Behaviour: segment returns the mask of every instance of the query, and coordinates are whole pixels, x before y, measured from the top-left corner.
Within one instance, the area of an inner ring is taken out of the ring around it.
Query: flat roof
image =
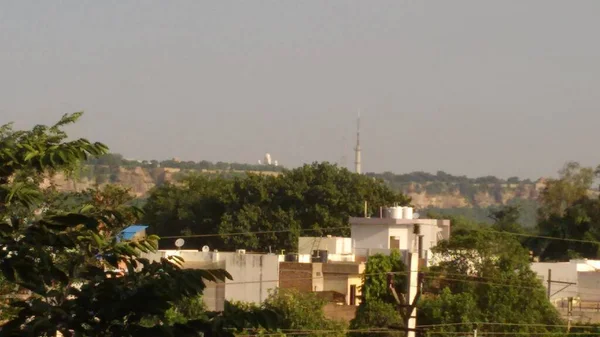
[[[405,219],[383,218],[378,218],[350,217],[348,222],[352,225],[404,225],[408,226],[416,224],[429,225],[443,225],[450,225],[450,220],[442,219]]]

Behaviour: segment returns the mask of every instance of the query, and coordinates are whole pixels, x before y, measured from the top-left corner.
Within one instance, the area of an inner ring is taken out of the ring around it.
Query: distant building
[[[355,260],[352,243],[352,238],[326,236],[328,237],[299,237],[298,244],[298,262],[309,262],[321,252],[326,252],[327,256],[327,261],[336,262],[354,262]]]
[[[550,300],[556,304],[564,301],[569,297],[574,297],[583,302],[593,302],[597,306],[600,302],[600,260],[577,259],[566,262],[535,262],[531,264],[531,268],[537,275],[547,289],[548,285],[548,271],[550,270],[550,276],[552,281],[558,281],[554,284],[551,283]]]
[[[262,303],[279,284],[279,265],[278,256],[273,254],[247,254],[243,249],[236,252],[227,252],[188,250],[160,250],[156,253],[143,255],[151,261],[158,261],[162,258],[174,255],[180,256],[185,260],[183,268],[198,269],[225,269],[234,279],[223,282],[207,282],[207,287],[204,291],[203,298],[208,310],[215,311],[223,311],[225,301],[240,301],[258,304]]]
[[[361,274],[364,272],[365,264],[353,262],[336,262],[332,261],[324,262],[305,263],[297,262],[285,262],[280,262],[279,273],[279,286],[283,289],[288,289],[292,288],[305,292],[316,292],[318,293],[327,292],[327,296],[336,304],[356,306],[360,304],[362,278]]]
[[[351,235],[353,250],[357,260],[365,260],[368,256],[379,253],[389,254],[390,250],[397,249],[402,252],[415,251],[420,251],[421,257],[428,266],[434,260],[431,250],[440,240],[448,240],[450,236],[450,220],[428,219],[414,219],[412,207],[392,207],[381,211],[381,216],[377,218],[351,217],[349,221],[351,226]]]

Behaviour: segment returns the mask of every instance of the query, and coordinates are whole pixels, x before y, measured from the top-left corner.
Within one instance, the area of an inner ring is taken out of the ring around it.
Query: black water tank
[[[314,250],[313,253],[311,261],[314,262],[327,263],[328,261],[328,251],[326,250]]]
[[[289,253],[285,255],[285,262],[298,262],[298,254],[290,253]]]

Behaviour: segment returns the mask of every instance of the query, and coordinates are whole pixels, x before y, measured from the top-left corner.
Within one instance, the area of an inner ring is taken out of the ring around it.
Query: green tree
[[[180,268],[181,261],[174,258],[152,263],[139,257],[140,252],[155,251],[158,237],[153,236],[139,242],[119,242],[112,233],[126,225],[125,217],[118,207],[101,207],[96,204],[84,204],[75,212],[63,212],[52,210],[37,212],[45,204],[44,193],[38,186],[45,175],[52,172],[74,170],[80,161],[105,153],[107,149],[103,144],[90,142],[84,139],[68,141],[62,127],[77,120],[81,114],[65,115],[55,126],[36,126],[30,131],[13,131],[9,125],[0,127],[0,239],[0,267],[3,277],[10,283],[32,291],[32,295],[26,299],[14,301],[10,306],[19,312],[1,327],[0,336],[54,336],[58,331],[66,336],[197,336],[202,333],[213,336],[233,336],[233,331],[220,329],[218,316],[169,325],[165,324],[167,311],[176,303],[187,297],[200,295],[205,287],[205,280],[216,281],[230,277],[224,270],[193,270]],[[158,317],[161,323],[150,326],[143,325],[143,320],[149,317]],[[124,268],[124,274],[116,270]]]
[[[595,175],[595,170],[590,167],[582,167],[577,163],[570,162],[560,172],[560,178],[549,180],[545,188],[540,195],[541,203],[537,228],[539,235],[559,238],[592,241],[600,241],[600,199],[591,196],[590,192]],[[567,260],[571,258],[596,258],[600,256],[599,245],[593,243],[577,242],[565,240],[550,240],[542,238],[529,240],[530,247],[544,260]]]
[[[351,328],[355,330],[397,328],[403,326],[402,318],[397,310],[398,304],[390,288],[390,284],[393,286],[398,296],[406,292],[406,268],[401,255],[398,250],[394,250],[388,255],[377,254],[369,257],[364,271],[361,302],[357,310],[356,317],[351,322]],[[363,333],[356,333],[355,336],[381,336],[381,332]],[[397,333],[391,333],[388,335],[393,335]]]
[[[496,230],[514,233],[523,233],[523,228],[518,222],[521,216],[521,208],[517,205],[507,205],[491,211],[489,216],[494,222],[492,228]]]
[[[167,236],[175,236],[183,233],[217,235],[223,236],[202,237],[193,243],[226,250],[240,248],[265,250],[269,247],[275,249],[296,250],[298,236],[304,231],[303,235],[349,235],[348,216],[362,216],[364,209],[364,202],[368,201],[370,215],[378,213],[379,207],[397,202],[404,205],[409,203],[410,199],[391,190],[380,181],[364,176],[355,174],[327,163],[316,163],[291,170],[286,170],[279,176],[248,174],[230,179],[219,176],[190,175],[177,184],[166,184],[153,190],[144,208],[146,216],[145,220],[156,234]],[[229,235],[232,233],[249,233],[245,235]],[[262,232],[258,236],[253,232]]]
[[[587,196],[592,186],[596,172],[592,167],[582,167],[578,162],[568,162],[559,173],[559,179],[547,179],[545,188],[542,191],[539,198],[541,203],[540,214],[541,218],[548,218],[552,216],[562,216],[568,207],[569,207],[579,200]]]
[[[365,332],[353,332],[352,336],[362,337],[371,336],[386,336],[403,335],[404,332],[395,331],[386,333],[379,331],[368,332],[367,330],[380,330],[400,327],[404,325],[396,304],[386,302],[377,298],[375,298],[360,304],[357,309],[356,316],[351,322],[350,327],[351,330],[361,330]]]
[[[327,303],[314,293],[309,293],[301,292],[295,289],[279,289],[273,292],[265,302],[263,307],[278,314],[280,318],[279,326],[282,331],[294,331],[311,330],[314,332],[307,332],[305,336],[344,336],[346,328],[343,322],[329,319],[325,317],[323,306]]]
[[[530,268],[528,252],[514,236],[484,230],[467,230],[458,235],[453,235],[449,241],[442,241],[433,251],[443,257],[443,261],[429,271],[425,271],[425,295],[418,305],[418,317],[420,324],[436,324],[470,322],[498,322],[516,324],[530,324],[495,327],[497,332],[509,332],[530,333],[533,337],[537,333],[558,332],[558,330],[544,325],[561,325],[562,321],[559,315],[546,298],[545,289]],[[482,326],[479,330],[483,333],[491,331],[489,326]],[[467,331],[456,328],[446,328],[446,331]]]

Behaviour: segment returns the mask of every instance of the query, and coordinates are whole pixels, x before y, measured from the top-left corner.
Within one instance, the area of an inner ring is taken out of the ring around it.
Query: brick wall
[[[312,273],[312,263],[283,262],[280,262],[279,271],[279,287],[283,289],[296,289],[303,292],[310,292],[313,290],[311,277]]]

